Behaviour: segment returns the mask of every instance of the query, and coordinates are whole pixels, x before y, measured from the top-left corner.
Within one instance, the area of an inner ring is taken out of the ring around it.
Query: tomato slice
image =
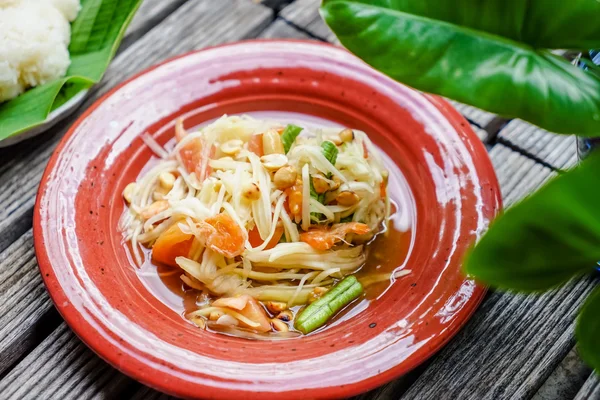
[[[264,242],[260,235],[258,230],[255,226],[249,233],[248,239],[252,247],[258,247]],[[272,238],[268,243],[265,248],[265,250],[271,249],[277,245],[283,235],[284,231],[284,227],[276,227],[274,234]]]
[[[262,140],[262,134],[254,134],[250,139],[248,143],[248,150],[254,153],[258,156],[260,157],[264,155],[263,145]]]
[[[159,236],[152,248],[152,258],[156,261],[171,266],[178,267],[174,259],[179,256],[188,257],[194,239],[193,235],[182,232],[177,223],[169,228]]]

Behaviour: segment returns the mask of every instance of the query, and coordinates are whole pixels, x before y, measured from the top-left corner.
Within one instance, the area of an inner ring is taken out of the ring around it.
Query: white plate
[[[46,131],[72,113],[83,101],[90,89],[86,89],[81,91],[61,106],[49,114],[45,122],[24,132],[0,141],[0,148],[8,147],[15,144],[38,135]]]

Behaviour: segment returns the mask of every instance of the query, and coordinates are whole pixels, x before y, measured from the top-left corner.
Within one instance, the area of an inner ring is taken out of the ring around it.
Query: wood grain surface
[[[81,399],[102,398],[165,399],[169,397],[127,378],[100,359],[79,340],[64,323],[52,305],[38,271],[32,244],[31,219],[37,187],[47,161],[56,145],[73,121],[100,96],[125,79],[147,67],[172,56],[207,46],[249,38],[295,38],[336,42],[335,37],[318,15],[319,0],[268,0],[261,3],[249,0],[145,0],[131,25],[121,48],[102,82],[93,89],[88,100],[74,115],[41,137],[0,151],[0,326],[0,399]],[[438,354],[425,364],[403,378],[361,396],[356,399],[530,399],[541,400],[578,399],[600,399],[600,382],[582,362],[574,349],[573,323],[578,307],[598,280],[590,278],[572,282],[562,288],[540,296],[527,296],[495,292],[489,293],[480,308],[462,331]],[[505,205],[510,206],[556,175],[556,170],[570,168],[576,163],[574,140],[571,136],[556,136],[518,120],[506,123],[492,114],[455,102],[455,107],[468,119],[479,136],[487,144],[500,184]]]

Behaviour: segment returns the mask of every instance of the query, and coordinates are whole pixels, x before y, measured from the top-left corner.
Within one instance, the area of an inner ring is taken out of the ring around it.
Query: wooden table
[[[334,37],[318,16],[319,0],[264,0],[262,4],[248,0],[146,0],[130,27],[118,54],[104,78],[78,112],[41,137],[0,151],[0,399],[58,399],[119,398],[154,399],[165,396],[130,379],[108,365],[84,345],[65,324],[51,303],[38,271],[33,248],[31,226],[35,195],[42,173],[55,146],[74,120],[100,96],[120,82],[152,64],[181,53],[221,43],[253,38],[295,38],[335,42]],[[402,378],[364,395],[359,399],[600,399],[600,382],[579,359],[574,346],[573,321],[583,300],[597,282],[593,277],[572,282],[558,290],[538,297],[491,292],[468,324],[443,350],[424,365]],[[488,148],[500,182],[505,205],[510,206],[564,169],[572,167],[576,161],[574,137],[553,135],[518,120],[508,121],[471,107],[457,104],[457,108],[463,113]]]

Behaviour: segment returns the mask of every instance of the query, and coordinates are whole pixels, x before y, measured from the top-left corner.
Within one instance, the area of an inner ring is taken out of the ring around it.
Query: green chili
[[[289,124],[291,125],[287,125],[281,136],[281,138],[284,148],[285,153],[287,154],[292,146],[297,137],[304,128],[294,125]]]
[[[309,333],[321,327],[339,311],[344,307],[357,298],[363,293],[363,287],[354,275],[350,275],[337,284],[328,292],[320,298],[300,312],[296,318],[294,327],[305,334]]]

